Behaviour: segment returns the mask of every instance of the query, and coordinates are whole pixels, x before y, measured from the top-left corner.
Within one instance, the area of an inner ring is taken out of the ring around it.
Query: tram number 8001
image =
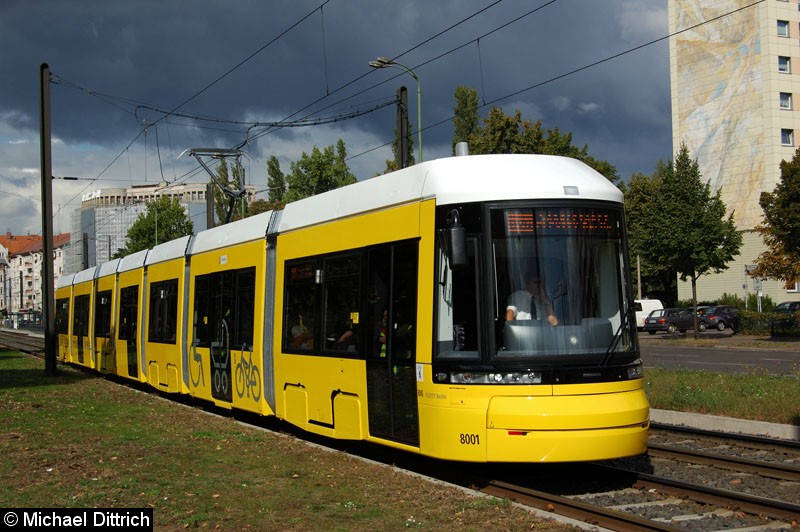
[[[466,434],[462,433],[460,436],[460,445],[480,445],[479,434]]]

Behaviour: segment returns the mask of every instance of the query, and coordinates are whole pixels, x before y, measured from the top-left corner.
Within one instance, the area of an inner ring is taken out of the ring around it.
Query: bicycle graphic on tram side
[[[246,393],[249,399],[252,391],[252,397],[254,401],[259,401],[261,393],[260,378],[261,380],[260,372],[257,366],[253,363],[252,359],[253,351],[246,351],[247,345],[242,345],[242,353],[236,366],[235,373],[236,390],[239,398],[243,398]],[[247,361],[245,358],[245,353],[247,353]]]

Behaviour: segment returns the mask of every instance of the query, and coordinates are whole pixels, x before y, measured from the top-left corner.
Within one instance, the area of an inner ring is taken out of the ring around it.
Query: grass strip
[[[155,530],[183,530],[196,527],[231,530],[392,530],[408,528],[451,530],[572,530],[565,526],[539,518],[505,501],[471,496],[464,492],[353,458],[343,453],[324,452],[294,438],[244,427],[232,419],[207,415],[203,412],[61,365],[59,377],[45,378],[42,360],[0,348],[0,507],[73,507],[154,508]]]

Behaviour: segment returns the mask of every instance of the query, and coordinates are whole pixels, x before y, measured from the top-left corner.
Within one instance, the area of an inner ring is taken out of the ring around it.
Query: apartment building
[[[669,0],[670,62],[673,144],[675,153],[683,142],[698,162],[703,177],[709,181],[714,191],[719,190],[729,213],[733,211],[737,227],[743,232],[744,242],[741,253],[725,272],[702,277],[698,284],[698,299],[713,300],[725,293],[736,294],[744,298],[759,291],[778,302],[800,298],[800,284],[753,279],[748,274],[756,258],[765,248],[761,237],[752,230],[763,220],[759,200],[761,192],[772,192],[780,177],[779,162],[792,159],[800,140],[800,115],[795,108],[800,106],[800,12],[797,0],[769,0],[753,5],[752,0]],[[679,299],[691,299],[690,284],[679,282]]]
[[[7,316],[32,315],[41,313],[43,305],[42,290],[42,265],[44,260],[42,238],[37,235],[14,235],[7,233],[0,236],[0,274],[2,282],[0,289],[0,314]],[[56,281],[64,274],[64,257],[70,241],[70,234],[61,234],[53,236],[53,259],[54,277]]]

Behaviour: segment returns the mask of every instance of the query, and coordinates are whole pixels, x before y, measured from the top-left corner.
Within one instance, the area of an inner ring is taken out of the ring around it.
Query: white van
[[[645,319],[653,310],[662,309],[663,305],[661,301],[656,299],[645,299],[641,300],[635,300],[634,309],[635,307],[637,329],[643,329]]]

